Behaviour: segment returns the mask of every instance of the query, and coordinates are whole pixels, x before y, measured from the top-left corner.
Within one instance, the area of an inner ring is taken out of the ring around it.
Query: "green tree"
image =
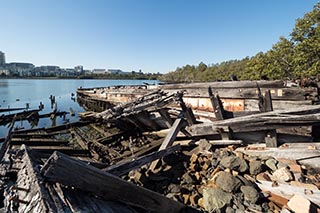
[[[314,76],[320,73],[320,28],[319,24],[320,20],[320,1],[314,7],[312,11],[305,14],[303,18],[297,19],[295,26],[291,34],[292,40],[294,44],[294,56],[295,76]]]

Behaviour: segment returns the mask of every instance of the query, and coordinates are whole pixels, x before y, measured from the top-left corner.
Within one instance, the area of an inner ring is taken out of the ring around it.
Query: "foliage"
[[[240,60],[232,60],[220,63],[219,64],[207,65],[202,62],[198,66],[190,65],[186,65],[168,73],[160,77],[160,80],[166,81],[177,82],[215,81],[222,80],[230,80],[230,76],[236,75],[240,81],[245,79],[254,80],[267,78],[270,79],[290,79],[306,77],[314,77],[320,75],[320,1],[314,6],[313,10],[307,13],[301,18],[297,19],[295,26],[288,39],[284,37],[280,37],[278,42],[272,46],[270,50],[264,53],[260,52],[251,58],[247,57]]]

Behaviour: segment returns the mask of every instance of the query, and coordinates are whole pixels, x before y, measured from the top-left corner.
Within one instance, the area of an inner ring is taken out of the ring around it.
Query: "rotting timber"
[[[320,105],[310,105],[317,102],[318,95],[316,88],[287,88],[280,81],[275,82],[217,82],[208,84],[166,85],[160,87],[138,86],[123,86],[104,88],[82,89],[77,90],[78,101],[86,106],[87,112],[81,114],[82,121],[48,128],[21,130],[14,130],[14,117],[1,150],[1,159],[2,191],[4,195],[3,207],[6,212],[33,212],[111,212],[156,212],[223,211],[239,209],[243,211],[265,212],[278,210],[289,206],[290,210],[297,210],[289,203],[293,196],[305,195],[304,199],[311,201],[310,208],[318,208],[320,203],[319,196],[320,176],[311,171],[319,169],[319,156],[318,129],[320,118]],[[242,112],[235,110],[227,104],[228,98],[241,102]],[[289,178],[278,177],[279,172],[284,172]],[[278,184],[278,190],[269,188],[271,184]],[[295,107],[297,103],[304,103],[304,107]],[[248,99],[253,110],[248,110]],[[287,188],[286,194],[281,193]],[[229,94],[235,94],[233,99]]]

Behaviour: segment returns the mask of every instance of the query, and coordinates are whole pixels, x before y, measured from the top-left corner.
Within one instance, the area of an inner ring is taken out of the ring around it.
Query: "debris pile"
[[[318,188],[320,182],[314,180],[319,178],[317,173],[312,175],[308,172],[307,167],[299,165],[296,161],[284,159],[276,159],[272,157],[266,157],[262,158],[246,155],[241,152],[236,151],[233,146],[226,148],[215,149],[212,145],[205,140],[200,140],[199,146],[188,152],[184,151],[165,157],[159,167],[152,171],[147,166],[142,168],[137,171],[132,171],[127,178],[132,182],[163,194],[172,199],[193,207],[201,211],[216,212],[236,212],[236,210],[255,212],[276,212],[285,209],[297,211],[293,205],[291,199],[297,199],[302,196],[302,200],[309,203],[308,207],[302,207],[307,209],[316,208],[320,203],[320,192]],[[303,194],[292,191],[286,191],[286,186],[298,188]],[[268,189],[269,185],[273,188],[280,191],[285,189],[286,195]]]

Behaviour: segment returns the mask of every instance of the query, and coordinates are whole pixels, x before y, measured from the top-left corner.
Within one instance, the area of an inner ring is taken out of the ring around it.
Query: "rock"
[[[232,152],[230,152],[224,149],[220,150],[219,151],[219,155],[220,159],[223,159],[224,158],[232,155]]]
[[[277,167],[277,169],[282,169],[280,168],[288,167],[288,165],[287,164],[282,162],[278,162]]]
[[[291,211],[285,208],[283,208],[280,213],[291,213]]]
[[[240,212],[238,213],[242,212],[241,213],[245,212],[245,205],[244,207],[242,198],[243,197],[242,193],[240,193],[236,194],[233,198],[233,202],[232,200],[233,204],[232,208],[237,210],[236,211],[237,213]]]
[[[215,210],[218,210],[222,208],[231,202],[232,196],[231,194],[223,191],[219,189],[214,189],[208,187],[203,190],[203,205],[206,211],[211,212]]]
[[[194,182],[194,180],[189,173],[185,173],[182,177],[183,181],[181,182],[184,182],[188,184],[193,184]]]
[[[205,151],[209,151],[211,149],[212,145],[205,139],[200,139],[199,142],[199,146],[198,144],[199,150],[200,152]]]
[[[189,202],[190,194],[182,194],[183,202],[184,204],[188,204]]]
[[[261,161],[257,160],[254,160],[249,163],[250,170],[250,174],[252,175],[256,175],[261,172],[262,172],[262,165]]]
[[[178,195],[174,193],[170,193],[165,196],[175,201],[179,202],[178,197]]]
[[[263,173],[259,173],[256,177],[257,180],[262,181],[272,181],[268,173],[264,172]]]
[[[282,182],[286,182],[294,179],[293,178],[293,177],[291,173],[287,167],[283,167],[279,169],[278,169],[273,173],[272,178],[275,180]]]
[[[257,190],[254,187],[250,186],[241,186],[240,191],[241,189],[241,191],[244,195],[245,200],[249,202],[250,203],[256,203],[259,198],[259,194]]]
[[[290,166],[289,164],[290,171],[294,173],[298,173],[301,174],[302,172],[301,166],[297,164],[291,164]]]
[[[192,154],[190,158],[190,163],[195,163],[197,161],[198,157],[196,154]]]
[[[231,170],[235,170],[240,172],[242,173],[248,170],[248,166],[245,160],[243,159],[238,158],[237,156],[231,155],[232,156],[225,157],[220,161],[220,165],[224,166],[222,167],[230,168]]]
[[[225,211],[227,213],[235,213],[235,210],[231,207],[228,206]]]
[[[189,167],[191,171],[195,172],[196,171],[200,171],[201,169],[200,165],[197,163],[190,163],[190,166]]]
[[[235,177],[239,178],[237,179],[241,179],[239,180],[244,184],[242,185],[249,186],[254,186],[253,182],[251,182],[251,181],[246,179],[245,177],[239,175]]]
[[[311,209],[311,202],[309,200],[302,196],[298,195],[294,195],[289,201],[287,204],[289,208],[295,212],[300,213],[301,212],[309,213]]]
[[[221,172],[218,177],[217,177],[215,182],[218,187],[227,192],[235,192],[239,189],[242,184],[240,180],[232,175],[232,174],[225,172]]]
[[[203,202],[203,198],[201,198],[198,200],[198,204],[201,208],[205,208]]]
[[[273,171],[277,170],[277,166],[276,166],[278,162],[278,161],[272,158],[270,159],[268,159],[265,163],[267,166],[269,168]]]
[[[195,193],[191,195],[189,199],[190,200],[190,204],[193,206],[196,206],[197,205],[200,198],[199,194]]]
[[[179,193],[181,190],[181,186],[179,185],[173,184],[171,184],[169,185],[167,190],[171,193]]]

